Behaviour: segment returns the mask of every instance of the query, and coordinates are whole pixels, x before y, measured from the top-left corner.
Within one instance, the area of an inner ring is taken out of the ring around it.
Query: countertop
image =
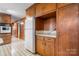
[[[40,36],[49,37],[56,38],[56,31],[51,32],[49,31],[36,31],[36,35]]]
[[[40,36],[49,37],[56,38],[56,35],[52,35],[42,34],[37,34],[35,35]]]

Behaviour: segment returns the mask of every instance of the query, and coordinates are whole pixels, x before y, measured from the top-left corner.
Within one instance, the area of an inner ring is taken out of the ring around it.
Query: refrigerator
[[[25,30],[24,28],[25,34],[25,41],[24,42],[26,43],[24,44],[26,49],[33,53],[35,53],[35,21],[34,17],[31,17],[27,16],[25,22],[25,28],[24,26]]]

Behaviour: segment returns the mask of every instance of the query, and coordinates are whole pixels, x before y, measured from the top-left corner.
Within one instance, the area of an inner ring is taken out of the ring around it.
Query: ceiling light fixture
[[[25,23],[21,22],[20,24],[23,25]]]

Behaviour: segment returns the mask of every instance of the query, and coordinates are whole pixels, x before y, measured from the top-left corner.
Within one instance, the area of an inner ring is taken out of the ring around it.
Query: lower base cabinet
[[[36,52],[41,55],[46,56],[54,56],[54,42],[55,38],[46,37],[40,36],[36,36]]]
[[[2,44],[10,44],[11,42],[11,35],[5,35],[5,37],[3,39],[4,43]]]
[[[51,38],[45,37],[45,55],[48,56],[54,56],[54,38]]]
[[[44,42],[43,37],[39,36],[37,36],[36,39],[36,52],[41,55],[44,55]]]

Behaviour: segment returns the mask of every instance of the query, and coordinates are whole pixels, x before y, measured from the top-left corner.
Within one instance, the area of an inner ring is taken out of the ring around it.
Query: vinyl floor
[[[41,56],[37,54],[34,54],[28,51],[24,46],[24,41],[22,40],[20,40],[14,37],[12,37],[12,43],[11,44],[1,45],[0,48],[0,56]]]

